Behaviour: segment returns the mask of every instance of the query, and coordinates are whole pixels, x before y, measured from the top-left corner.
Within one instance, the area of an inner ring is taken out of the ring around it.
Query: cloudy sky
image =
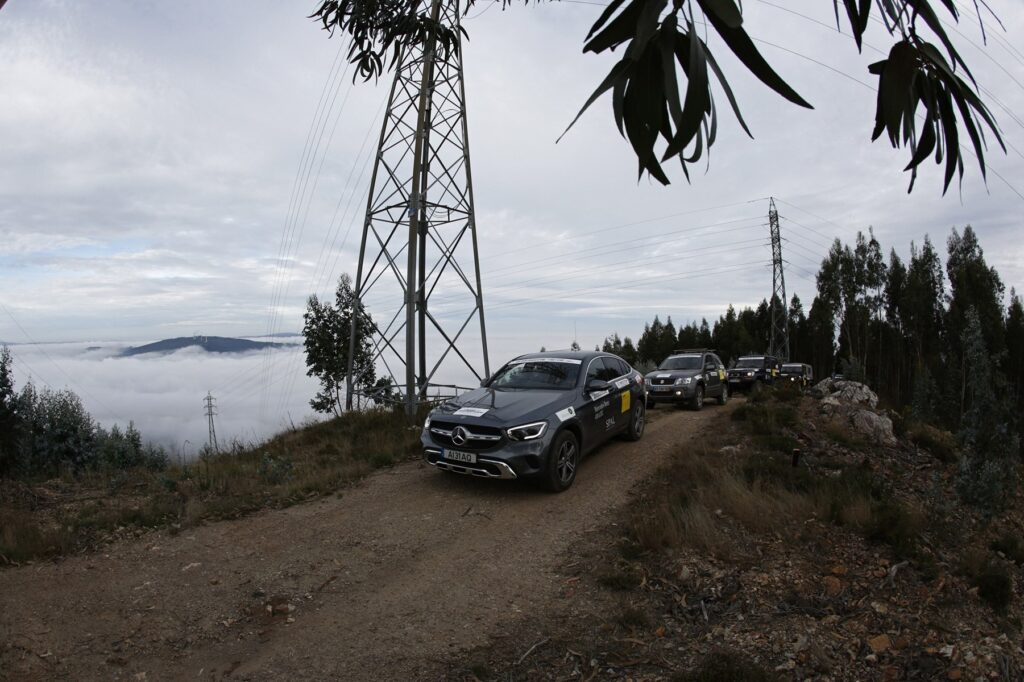
[[[97,375],[88,383],[62,354],[43,355],[37,345],[53,342],[136,343],[195,333],[246,336],[300,330],[305,296],[329,293],[339,273],[354,272],[370,168],[366,161],[378,133],[386,84],[357,84],[335,64],[342,44],[305,17],[315,3],[271,1],[8,0],[0,14],[0,337],[14,346],[22,374],[96,395],[114,382]],[[890,42],[876,30],[862,54],[835,30],[830,2],[791,4],[759,0],[743,3],[749,30],[774,67],[816,108],[806,112],[774,96],[718,49],[755,139],[745,138],[720,96],[720,135],[706,170],[699,168],[688,184],[676,166],[670,188],[636,177],[635,160],[615,129],[607,100],[593,107],[559,144],[557,138],[615,58],[580,54],[582,41],[601,7],[578,1],[512,7],[479,5],[468,14],[465,71],[480,245],[492,362],[538,347],[566,347],[574,337],[591,346],[613,331],[635,337],[655,313],[680,322],[719,315],[727,304],[752,305],[771,293],[766,197],[776,196],[782,218],[788,289],[810,303],[816,266],[833,236],[848,240],[871,225],[884,246],[905,254],[928,233],[941,246],[952,227],[972,224],[1008,287],[1024,288],[1024,121],[1024,53],[1024,10],[1016,0],[992,0],[1006,32],[989,19],[987,48],[976,23],[966,16],[954,35],[1006,137],[1008,154],[991,153],[987,186],[969,157],[963,186],[942,196],[939,169],[926,166],[912,195],[907,196],[906,153],[870,141],[875,99],[867,67]],[[283,392],[299,407],[309,398],[299,355],[282,354],[249,372],[199,373],[192,394]],[[311,171],[298,200],[292,190],[303,167]]]

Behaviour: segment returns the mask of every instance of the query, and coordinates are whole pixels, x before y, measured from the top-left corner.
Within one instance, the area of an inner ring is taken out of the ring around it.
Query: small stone
[[[288,603],[280,604],[273,607],[273,613],[280,614],[287,614],[291,613],[295,610],[294,606]]]
[[[942,656],[947,658],[952,659],[956,648],[952,645],[945,645],[938,650],[938,653]]]
[[[843,576],[847,575],[848,571],[848,567],[841,565],[837,565],[831,568],[831,574],[838,576]]]
[[[878,654],[889,650],[892,646],[892,642],[887,634],[883,634],[869,639],[867,643],[874,653]]]
[[[946,677],[950,680],[960,680],[962,677],[962,672],[959,668],[955,668],[948,671]]]
[[[901,671],[898,667],[892,666],[883,667],[881,678],[883,682],[895,682],[901,678]]]
[[[829,597],[836,597],[841,593],[843,588],[842,583],[839,579],[833,576],[826,576],[823,581],[825,592]]]
[[[887,614],[888,608],[885,604],[877,602],[872,602],[871,605],[873,609],[876,613],[883,614]]]

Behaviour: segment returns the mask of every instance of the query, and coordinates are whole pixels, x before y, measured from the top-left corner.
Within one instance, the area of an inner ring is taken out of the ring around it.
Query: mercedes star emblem
[[[469,435],[466,429],[461,426],[457,426],[452,433],[452,442],[457,445],[464,445],[469,438]]]

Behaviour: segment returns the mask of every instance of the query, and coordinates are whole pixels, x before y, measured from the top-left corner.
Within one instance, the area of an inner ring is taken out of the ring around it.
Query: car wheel
[[[625,433],[628,440],[633,441],[637,441],[642,437],[646,423],[646,410],[643,404],[639,402],[635,406],[630,417],[630,421]]]
[[[693,410],[698,411],[702,409],[704,401],[704,387],[699,385],[696,388],[695,396],[692,400],[692,406]]]
[[[579,444],[571,431],[563,431],[556,438],[552,444],[543,480],[545,488],[552,492],[561,492],[567,489],[573,484],[580,458]]]
[[[718,398],[718,405],[724,405],[728,402],[729,396],[729,389],[727,384],[723,384],[721,392]]]

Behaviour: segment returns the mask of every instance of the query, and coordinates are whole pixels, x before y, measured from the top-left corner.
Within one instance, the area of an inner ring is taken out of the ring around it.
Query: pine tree
[[[969,407],[964,414],[959,435],[963,455],[959,471],[958,488],[963,499],[991,513],[1002,509],[1015,490],[1020,449],[1019,436],[1011,430],[1011,413],[1001,395],[1001,382],[987,347],[981,320],[976,310],[972,306],[964,312],[965,328],[962,341],[966,363],[966,394]]]
[[[17,397],[12,372],[12,357],[8,346],[3,346],[0,350],[0,478],[13,474],[16,464],[18,437],[20,426],[17,409]]]

